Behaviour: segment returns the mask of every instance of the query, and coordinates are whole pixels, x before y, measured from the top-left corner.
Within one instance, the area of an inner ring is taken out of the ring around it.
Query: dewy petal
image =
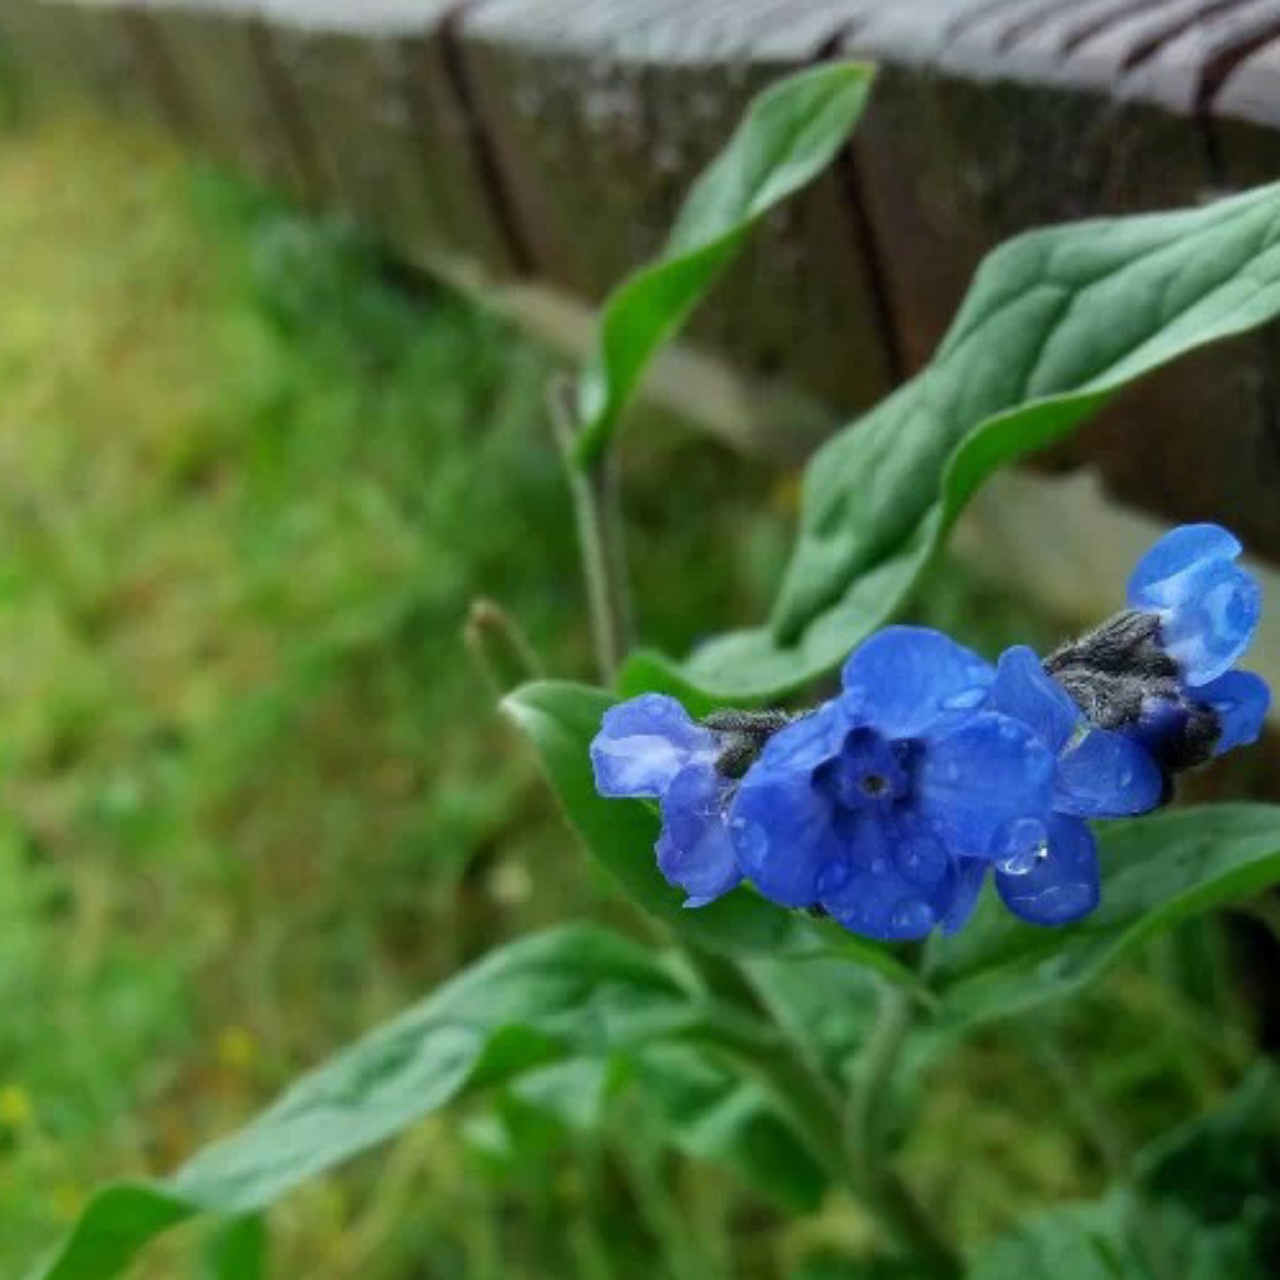
[[[685,889],[690,896],[685,906],[695,907],[707,904],[735,887],[742,879],[723,809],[729,782],[717,775],[712,765],[694,763],[680,771],[667,787],[662,803],[663,825],[657,846],[658,866],[668,881]]]
[[[951,903],[940,923],[943,932],[948,935],[954,934],[967,924],[977,906],[990,864],[982,859],[961,858],[956,865],[956,877]]]
[[[993,674],[991,666],[980,657],[935,630],[892,625],[868,639],[850,656],[843,670],[843,686],[850,704],[859,708],[866,722],[890,739],[916,737],[947,712],[970,712],[984,704]]]
[[[859,722],[849,714],[850,709],[842,698],[835,698],[821,705],[810,714],[795,720],[770,737],[756,766],[757,771],[780,776],[791,773],[811,774],[814,769],[840,755],[847,735]]]
[[[1247,571],[1228,561],[1210,561],[1153,586],[1148,593],[1159,614],[1162,646],[1179,666],[1186,684],[1194,688],[1209,683],[1231,668],[1248,648],[1261,615],[1261,593],[1258,583]]]
[[[807,771],[762,771],[759,760],[743,779],[730,810],[729,827],[739,866],[766,898],[788,907],[808,907],[818,902],[820,878],[835,856],[833,803],[815,788]]]
[[[598,793],[608,797],[660,796],[673,779],[695,756],[713,760],[717,745],[713,733],[694,722],[678,701],[665,695],[646,694],[610,708],[603,717],[601,730],[593,740],[590,751]]]
[[[823,908],[844,927],[861,935],[884,941],[914,940],[927,936],[951,907],[956,875],[953,861],[933,836],[873,813],[843,816],[839,833],[841,875],[831,878],[820,899]]]
[[[1255,742],[1260,735],[1271,701],[1270,689],[1262,678],[1250,672],[1230,671],[1195,691],[1196,699],[1212,708],[1217,713],[1222,731],[1214,747],[1214,754],[1219,755],[1235,747]]]
[[[1027,646],[1017,646],[1006,651],[999,660],[995,680],[991,689],[990,708],[1028,725],[1051,751],[1057,753],[1067,744],[1082,716],[1081,710],[1066,691],[1045,671],[1037,655]]]
[[[1054,814],[1049,823],[1049,841],[1044,856],[1019,875],[996,869],[995,878],[1000,897],[1014,914],[1034,924],[1051,926],[1072,923],[1089,914],[1098,904],[1100,897],[1100,877],[1095,839],[1086,823],[1075,817]]]
[[[1165,784],[1163,774],[1143,745],[1121,733],[1103,730],[1092,730],[1060,755],[1054,789],[1054,810],[1075,816],[1099,818],[1128,816],[1147,812],[1159,806],[1164,797]]]
[[[1139,562],[1130,578],[1128,593],[1129,602],[1135,608],[1158,607],[1151,603],[1149,593],[1151,588],[1165,580],[1179,575],[1196,566],[1209,561],[1233,561],[1242,552],[1242,545],[1230,532],[1215,524],[1206,523],[1181,526],[1162,537]]]
[[[926,744],[917,775],[917,798],[920,813],[949,845],[956,856],[995,857],[998,836],[1009,824],[1020,819],[1046,819],[1056,759],[1027,726],[1005,716],[983,711]]]

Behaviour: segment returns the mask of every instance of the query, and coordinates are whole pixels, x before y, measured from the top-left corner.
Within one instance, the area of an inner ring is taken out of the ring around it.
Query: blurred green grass
[[[16,1274],[57,1234],[98,1179],[169,1168],[200,1143],[249,1115],[292,1076],[506,935],[580,914],[632,919],[587,869],[466,660],[459,633],[471,597],[491,594],[517,616],[558,673],[590,674],[570,517],[540,408],[548,361],[497,322],[443,291],[409,291],[384,276],[375,250],[339,223],[305,221],[147,139],[83,119],[6,135],[0,160],[0,785],[0,1274]],[[473,1151],[458,1123],[441,1120],[291,1201],[272,1220],[279,1269],[314,1277],[779,1277],[824,1248],[864,1246],[866,1226],[846,1202],[793,1230],[725,1177],[674,1161],[639,1112],[614,1120],[625,1141],[602,1144],[534,1131],[524,1152]],[[679,651],[716,625],[759,613],[785,553],[791,485],[655,421],[628,446],[628,524],[646,638]],[[1022,1205],[1091,1190],[1101,1173],[1078,1122],[1045,1114],[1043,1070],[1007,1037],[974,1045],[931,1089],[908,1159],[969,1239],[988,1234]],[[1106,1071],[1098,1085],[1143,1133],[1220,1087],[1242,1034],[1233,1023],[1205,1050],[1195,1008],[1171,1005],[1156,968],[1138,966],[1079,1015]],[[990,649],[1012,634],[1047,636],[1044,621],[952,569],[934,581],[926,616]],[[148,1274],[190,1274],[182,1245],[162,1252]]]
[[[299,1069],[510,933],[598,908],[600,896],[463,653],[460,631],[472,595],[497,596],[559,671],[588,673],[571,519],[540,409],[548,362],[495,321],[443,291],[408,292],[383,278],[375,251],[340,223],[306,223],[242,187],[195,169],[150,141],[79,120],[8,137],[0,164],[0,456],[4,469],[0,579],[3,824],[0,841],[1,1126],[9,1109],[0,1180],[0,1271],[8,1272],[51,1238],[98,1177],[170,1166],[201,1140],[242,1117]],[[711,501],[725,484],[724,460],[707,447],[672,439],[636,464],[632,525],[650,623],[672,645],[693,640],[697,619],[733,607],[734,576],[697,554],[703,539],[721,544],[767,476],[737,473],[746,490]],[[326,1240],[308,1274],[346,1274],[345,1247]],[[315,1222],[334,1216],[335,1239],[365,1238],[342,1210],[298,1214]],[[671,538],[670,466],[681,470],[681,534]]]

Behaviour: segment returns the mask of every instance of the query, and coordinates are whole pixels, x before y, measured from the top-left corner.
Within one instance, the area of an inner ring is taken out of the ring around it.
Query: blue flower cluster
[[[654,798],[662,808],[658,863],[664,877],[687,892],[689,907],[703,906],[748,880],[767,898],[786,907],[822,911],[855,933],[882,940],[906,940],[957,929],[969,918],[989,873],[1007,909],[1036,925],[1063,925],[1088,915],[1101,898],[1097,846],[1087,820],[1147,813],[1169,799],[1172,775],[1258,737],[1271,697],[1260,677],[1232,669],[1252,639],[1261,612],[1258,583],[1236,563],[1240,542],[1218,526],[1193,524],[1167,534],[1140,562],[1130,582],[1128,609],[1043,661],[1021,645],[1006,651],[994,666],[937,631],[895,625],[869,638],[846,662],[838,695],[803,714],[721,712],[697,724],[674,699],[651,693],[610,709],[591,748],[597,788],[605,796]]]

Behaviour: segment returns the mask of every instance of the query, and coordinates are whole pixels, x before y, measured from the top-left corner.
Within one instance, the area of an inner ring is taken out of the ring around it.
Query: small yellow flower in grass
[[[34,1110],[29,1094],[20,1085],[10,1084],[0,1087],[0,1127],[12,1130],[22,1129],[31,1124],[34,1119]]]
[[[255,1036],[246,1027],[233,1026],[223,1029],[217,1040],[216,1053],[219,1063],[227,1069],[238,1071],[245,1071],[252,1067],[259,1057],[259,1046]]]

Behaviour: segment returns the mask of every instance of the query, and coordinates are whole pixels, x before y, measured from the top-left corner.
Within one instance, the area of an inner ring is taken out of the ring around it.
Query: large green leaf
[[[240,1215],[258,1212],[303,1182],[382,1141],[472,1089],[499,1082],[572,1053],[598,1055],[692,1029],[700,1015],[685,991],[649,952],[599,929],[573,927],[523,940],[491,956],[302,1079],[246,1128],[204,1151],[169,1180],[109,1188],[93,1198],[63,1246],[32,1274],[32,1280],[103,1280],[120,1272],[159,1234],[202,1213]]]
[[[653,356],[675,334],[741,248],[759,220],[821,172],[834,158],[863,111],[873,76],[871,67],[840,61],[804,70],[768,88],[753,101],[738,131],[693,187],[661,256],[629,277],[608,299],[603,310],[597,356],[581,377],[578,408],[582,423],[577,452],[579,462],[587,463],[605,446]]]
[[[1232,804],[1183,809],[1101,826],[1102,902],[1094,914],[1079,924],[1062,929],[1039,928],[1018,921],[999,904],[992,890],[969,928],[951,938],[937,938],[929,947],[926,974],[940,994],[943,1023],[981,1021],[1015,1013],[1040,1003],[1073,994],[1153,936],[1194,915],[1240,899],[1280,881],[1280,805]]]
[[[595,788],[588,748],[614,698],[600,690],[572,683],[547,681],[526,685],[504,700],[503,708],[535,746],[551,786],[592,855],[617,879],[633,902],[690,941],[719,952],[799,957],[831,954],[849,957],[923,993],[913,973],[885,946],[856,938],[829,922],[812,920],[799,913],[782,910],[743,887],[709,905],[692,911],[683,907],[684,893],[667,883],[657,868],[654,852],[660,821],[652,806],[639,801],[601,798]]]
[[[1081,222],[1032,233],[1005,244],[986,260],[951,330],[930,366],[876,409],[832,439],[810,462],[805,481],[798,541],[768,625],[723,636],[698,649],[677,673],[720,702],[748,702],[777,696],[836,666],[852,647],[897,611],[969,498],[995,468],[1068,433],[1129,382],[1197,347],[1248,330],[1280,313],[1280,187],[1269,187],[1183,212]],[[642,665],[624,674],[624,690],[663,686],[667,677],[654,655],[645,655]]]

